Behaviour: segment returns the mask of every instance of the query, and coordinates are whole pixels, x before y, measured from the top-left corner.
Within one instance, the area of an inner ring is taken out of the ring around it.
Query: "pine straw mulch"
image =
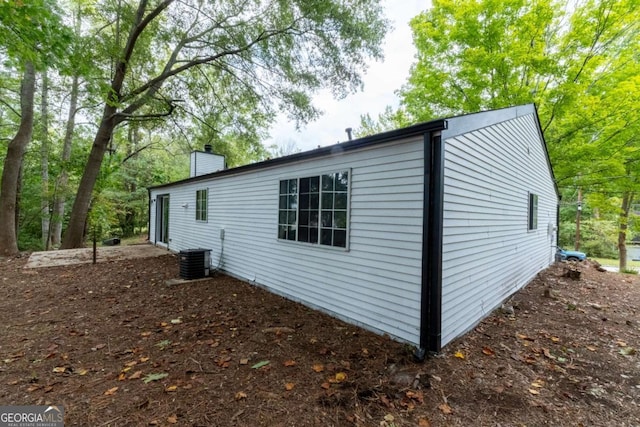
[[[468,334],[447,346],[441,354],[414,364],[410,347],[351,325],[224,275],[169,287],[165,281],[178,277],[178,260],[173,254],[157,258],[24,270],[25,257],[0,260],[0,329],[0,405],[64,405],[66,426],[427,426],[640,426],[640,363],[636,351],[639,340],[640,279],[633,276],[598,271],[588,262],[575,267],[582,274],[578,280],[562,276],[568,264],[553,265]]]

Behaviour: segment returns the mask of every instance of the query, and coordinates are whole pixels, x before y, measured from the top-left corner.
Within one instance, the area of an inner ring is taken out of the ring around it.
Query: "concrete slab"
[[[82,248],[80,249],[72,249],[49,251],[35,252],[31,254],[27,263],[24,268],[37,268],[78,264],[93,263],[93,248]],[[133,245],[102,247],[98,247],[96,261],[101,262],[116,260],[144,258],[161,256],[171,253],[167,250],[150,244],[137,244]]]

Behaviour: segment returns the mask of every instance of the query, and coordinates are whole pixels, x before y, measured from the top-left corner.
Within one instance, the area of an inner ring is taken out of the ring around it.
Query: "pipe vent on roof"
[[[352,139],[352,129],[353,128],[349,127],[345,129],[346,134],[347,132],[348,140],[351,141]]]

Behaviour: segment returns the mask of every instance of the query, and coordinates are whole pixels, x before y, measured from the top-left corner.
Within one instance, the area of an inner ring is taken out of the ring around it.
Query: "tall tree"
[[[55,4],[47,0],[33,0],[29,2],[0,2],[0,51],[22,70],[22,81],[20,93],[21,116],[18,130],[8,146],[4,164],[0,189],[0,254],[12,255],[18,253],[16,211],[20,181],[20,173],[25,150],[31,139],[33,128],[35,81],[36,67],[41,66],[56,55],[62,54],[67,41],[67,36],[60,21]]]
[[[0,189],[0,254],[11,255],[18,254],[17,237],[16,207],[21,166],[26,148],[31,139],[33,128],[35,81],[35,70],[31,62],[27,61],[24,68],[20,92],[21,115],[19,128],[15,136],[9,143],[2,173],[2,181]]]
[[[49,110],[48,105],[49,99],[48,95],[49,91],[49,81],[46,69],[42,72],[41,85],[41,107],[40,111],[41,155],[41,179],[42,183],[41,200],[41,232],[42,243],[45,250],[49,250],[50,238],[50,224],[49,201],[49,154],[50,150],[49,131]]]
[[[386,31],[379,0],[291,0],[265,1],[228,0],[214,3],[195,0],[165,0],[159,1],[139,0],[137,7],[131,9],[127,3],[115,10],[123,16],[114,20],[114,33],[125,35],[121,44],[115,36],[115,63],[104,96],[104,108],[74,203],[68,227],[64,235],[62,246],[68,248],[81,246],[92,193],[106,151],[116,126],[128,121],[156,119],[168,116],[175,110],[182,77],[202,67],[214,68],[229,84],[224,90],[228,93],[243,91],[260,100],[262,110],[270,112],[277,106],[303,122],[318,115],[310,102],[310,92],[327,85],[339,96],[360,86],[360,75],[369,56],[381,57],[380,43]],[[163,60],[159,70],[155,68],[158,60]]]

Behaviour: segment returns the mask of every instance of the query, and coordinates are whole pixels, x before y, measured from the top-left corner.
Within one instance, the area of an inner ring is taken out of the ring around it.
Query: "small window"
[[[196,221],[200,221],[205,222],[207,221],[208,201],[208,189],[201,190],[196,190]]]
[[[529,192],[528,226],[528,230],[533,230],[537,229],[538,225],[538,195]]]
[[[341,172],[280,181],[279,204],[278,238],[284,240],[290,240],[312,244],[346,248],[347,244],[349,181],[349,171]]]

